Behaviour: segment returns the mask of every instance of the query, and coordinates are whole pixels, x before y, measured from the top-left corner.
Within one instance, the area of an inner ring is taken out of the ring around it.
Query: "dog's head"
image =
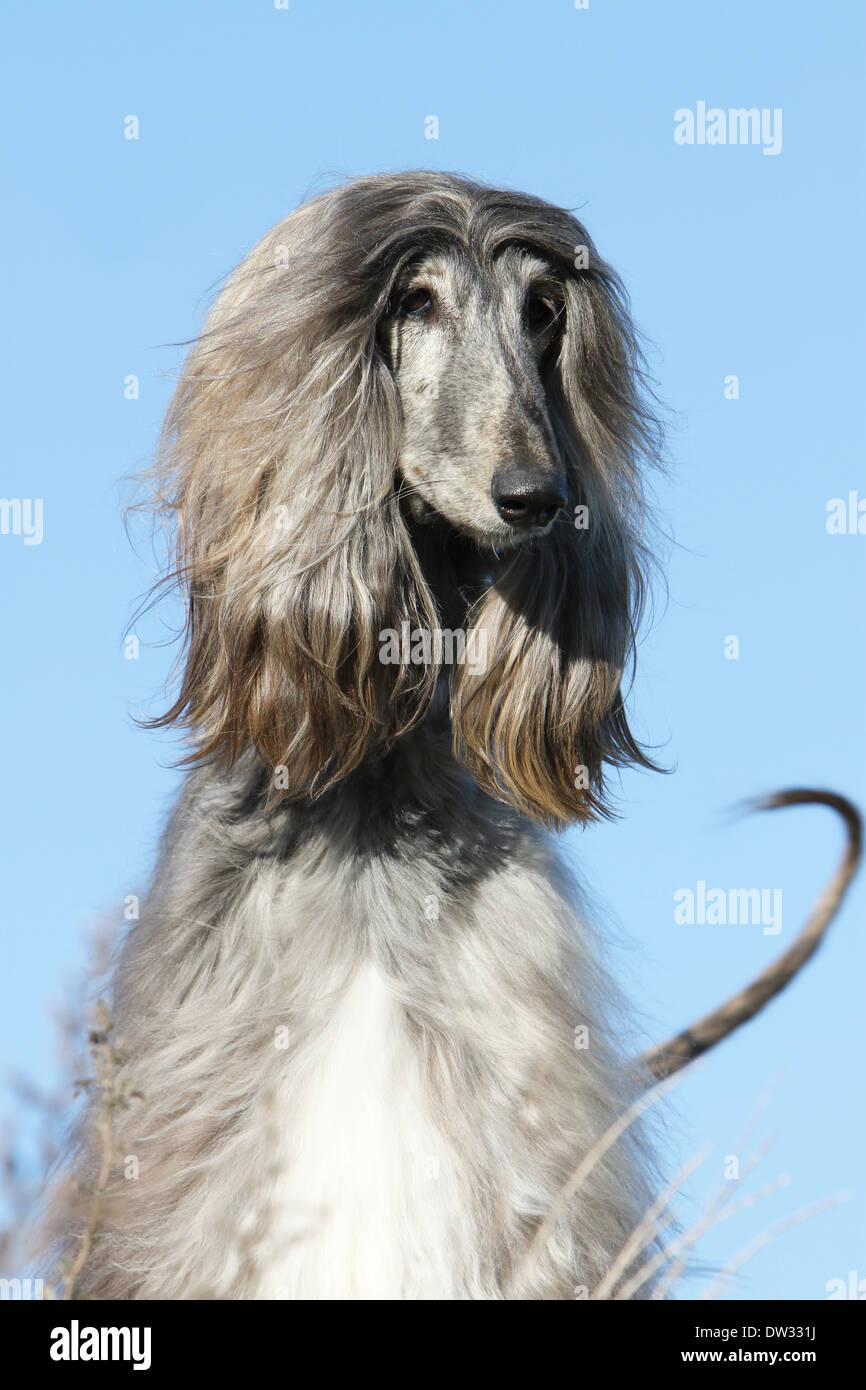
[[[233,274],[187,362],[168,415],[158,469],[160,500],[177,522],[177,575],[187,594],[187,659],[178,700],[158,723],[181,722],[197,733],[197,755],[231,762],[250,745],[282,774],[278,785],[291,797],[309,796],[350,772],[374,749],[386,748],[425,714],[440,679],[448,678],[455,749],[484,788],[536,819],[559,824],[604,812],[603,765],[646,760],[629,731],[620,693],[642,591],[640,463],[658,449],[655,422],[643,403],[637,350],[620,285],[571,214],[528,196],[492,190],[447,174],[416,172],[362,179],[309,202],[271,231]],[[472,657],[449,662],[441,644],[413,640],[462,621]],[[383,634],[399,634],[397,660],[383,652]]]

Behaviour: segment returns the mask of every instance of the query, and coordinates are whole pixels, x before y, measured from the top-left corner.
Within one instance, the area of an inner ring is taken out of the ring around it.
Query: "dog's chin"
[[[523,528],[516,528],[504,523],[500,526],[495,526],[483,532],[467,532],[479,549],[490,554],[493,558],[504,557],[510,552],[532,546],[548,534],[553,523],[549,522],[546,526]]]

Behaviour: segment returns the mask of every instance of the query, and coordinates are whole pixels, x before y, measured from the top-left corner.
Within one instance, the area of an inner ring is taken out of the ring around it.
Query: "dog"
[[[626,1014],[585,906],[549,832],[611,814],[608,769],[654,763],[630,731],[623,695],[650,564],[642,481],[662,442],[622,284],[572,214],[538,199],[436,171],[360,178],[303,204],[258,244],[229,279],[185,365],[167,416],[152,485],[175,546],[170,576],[186,598],[184,661],[176,699],[153,723],[189,731],[191,770],[165,835],[153,884],[116,967],[110,1015],[123,1044],[124,1100],[114,1119],[114,1153],[135,1162],[135,1181],[101,1149],[92,1117],[83,1124],[76,1169],[86,1189],[103,1166],[99,1238],[76,1263],[76,1295],[101,1298],[566,1299],[593,1292],[614,1266],[659,1189],[651,1144],[634,1110],[649,1081],[701,1049],[691,1041],[632,1062],[624,1046]],[[81,1215],[69,1219],[65,1249],[81,1248]]]

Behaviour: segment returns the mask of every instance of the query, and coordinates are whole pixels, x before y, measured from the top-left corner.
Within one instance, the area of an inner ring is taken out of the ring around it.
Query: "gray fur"
[[[103,1233],[80,1278],[79,1291],[102,1297],[269,1297],[285,1246],[315,1240],[322,1213],[280,1209],[302,1095],[353,982],[372,966],[394,1005],[387,1029],[400,1065],[385,1077],[387,1104],[417,1108],[438,1138],[435,1194],[416,1172],[397,1174],[382,1236],[384,1272],[366,1285],[362,1273],[303,1269],[275,1292],[291,1297],[569,1298],[599,1283],[651,1201],[651,1164],[635,1127],[602,1157],[561,1214],[538,1262],[525,1260],[532,1238],[580,1161],[637,1096],[644,1080],[622,1058],[617,995],[579,897],[539,822],[559,825],[605,813],[604,764],[643,758],[627,728],[619,688],[641,590],[639,460],[652,452],[653,425],[640,400],[636,351],[618,282],[593,251],[590,272],[574,271],[574,250],[589,238],[569,214],[523,195],[493,191],[450,175],[419,172],[358,181],[306,205],[271,232],[230,281],[188,363],[169,417],[155,485],[158,505],[177,521],[176,577],[188,594],[188,654],[180,698],[166,717],[193,729],[197,761],[165,836],[153,886],[116,969],[113,1009],[139,1099],[118,1120],[118,1152],[139,1158],[138,1180],[111,1173]],[[491,473],[503,465],[564,472],[572,504],[591,503],[592,532],[579,535],[568,512],[530,537],[511,536],[490,502]],[[483,625],[490,639],[485,671],[389,669],[377,661],[377,632],[401,622]],[[436,314],[425,324],[398,316],[394,303],[416,280],[436,287]],[[538,330],[526,325],[526,296],[533,284],[552,295],[552,321]],[[80,1171],[97,1163],[85,1124]],[[575,1030],[586,1025],[589,1046],[575,1047]]]

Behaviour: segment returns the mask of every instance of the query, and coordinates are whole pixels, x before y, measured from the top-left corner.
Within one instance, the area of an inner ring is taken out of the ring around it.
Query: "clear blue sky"
[[[618,941],[616,961],[653,1037],[683,1024],[742,984],[787,943],[839,854],[842,834],[828,811],[804,810],[728,824],[722,812],[747,795],[791,784],[831,785],[865,802],[863,712],[866,659],[862,614],[866,536],[826,534],[827,500],[866,490],[863,445],[863,9],[858,2],[594,0],[581,12],[568,0],[292,2],[286,12],[263,0],[32,5],[9,0],[7,46],[4,259],[9,272],[1,496],[44,499],[43,544],[0,535],[4,728],[2,1065],[48,1081],[54,1068],[49,1010],[81,956],[84,931],[100,915],[120,922],[123,896],[143,887],[162,820],[178,782],[169,741],[136,730],[130,713],[156,707],[171,653],[156,646],[127,662],[121,639],[137,598],[150,582],[147,550],[133,555],[121,527],[118,479],[147,463],[181,352],[161,345],[188,339],[199,326],[208,292],[260,235],[304,196],[345,175],[419,165],[464,171],[578,208],[601,250],[624,274],[673,423],[671,476],[657,498],[675,543],[669,555],[670,599],[642,647],[632,702],[640,728],[675,769],[674,776],[625,775],[622,822],[568,838]],[[665,1134],[673,1165],[714,1141],[694,1202],[709,1188],[769,1077],[782,1073],[759,1133],[781,1131],[761,1180],[789,1173],[791,1185],[707,1235],[699,1254],[717,1266],[776,1219],[843,1189],[853,1200],[774,1241],[747,1266],[731,1296],[824,1298],[828,1279],[864,1276],[864,882],[858,883],[826,947],[782,999],[681,1086]],[[778,937],[751,926],[676,926],[672,894],[703,879],[712,886],[782,888],[785,918]],[[674,112],[698,104],[782,110],[782,150],[674,143]],[[124,140],[124,117],[139,117],[140,140]],[[127,375],[140,377],[140,399],[123,399]],[[424,139],[426,116],[439,116],[439,140]],[[739,660],[724,657],[727,635],[739,636]],[[724,397],[727,375],[739,377],[739,400]]]

